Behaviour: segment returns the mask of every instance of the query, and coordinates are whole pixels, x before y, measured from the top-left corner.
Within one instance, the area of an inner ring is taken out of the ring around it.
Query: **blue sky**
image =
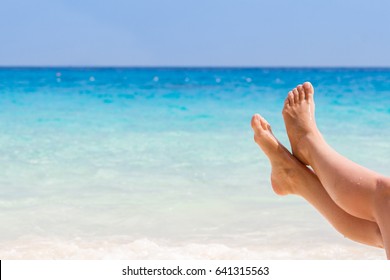
[[[90,0],[36,0],[32,1],[10,0],[2,0],[0,7],[0,65],[61,66],[386,66],[390,66],[390,0],[343,0],[268,0],[112,0],[108,1]]]

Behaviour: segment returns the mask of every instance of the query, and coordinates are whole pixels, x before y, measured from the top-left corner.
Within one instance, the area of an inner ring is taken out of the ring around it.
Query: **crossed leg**
[[[259,115],[254,115],[251,122],[252,127],[255,135],[254,137],[255,141],[269,158],[272,167],[271,180],[272,186],[275,192],[280,195],[294,194],[301,196],[316,208],[341,234],[350,239],[361,243],[377,247],[383,247],[382,238],[377,223],[355,217],[341,209],[331,198],[324,188],[316,175],[308,168],[293,156],[275,137],[268,122]]]
[[[283,110],[283,115],[292,149],[294,156],[303,163],[312,167],[319,180],[330,197],[338,206],[351,215],[364,220],[372,221],[378,225],[383,239],[383,245],[386,249],[387,257],[390,258],[390,179],[361,166],[342,156],[327,144],[316,126],[315,119],[314,89],[310,83],[307,82],[302,85],[299,85],[288,93]]]

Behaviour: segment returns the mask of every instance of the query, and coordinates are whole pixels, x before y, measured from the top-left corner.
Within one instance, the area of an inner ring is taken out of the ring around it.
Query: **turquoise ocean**
[[[356,162],[383,174],[390,176],[390,69],[232,68],[0,68],[0,259],[385,259],[384,251],[349,241],[333,229],[317,211],[299,196],[278,197],[272,191],[270,184],[270,167],[267,159],[253,141],[250,119],[254,113],[260,113],[269,121],[276,136],[289,148],[281,113],[286,93],[300,83],[311,81],[315,88],[317,123],[327,141],[339,152]]]

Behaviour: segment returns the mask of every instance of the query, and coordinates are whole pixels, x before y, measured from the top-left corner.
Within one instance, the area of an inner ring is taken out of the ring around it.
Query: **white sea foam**
[[[253,259],[273,259],[277,260],[290,259],[384,259],[384,252],[380,250],[368,250],[363,247],[360,248],[355,246],[341,247],[337,245],[317,244],[303,244],[287,247],[289,248],[276,248],[270,244],[270,245],[259,248],[253,247],[234,247],[224,244],[215,243],[207,244],[191,243],[173,246],[160,243],[144,238],[132,241],[126,241],[126,238],[121,237],[116,240],[112,237],[104,239],[88,240],[75,239],[67,241],[56,239],[45,239],[39,238],[33,239],[25,238],[16,242],[0,243],[0,257],[3,259],[109,259],[113,260],[128,259],[163,259],[167,260],[172,259],[206,259],[210,260],[221,259],[221,260],[236,259],[248,260]]]

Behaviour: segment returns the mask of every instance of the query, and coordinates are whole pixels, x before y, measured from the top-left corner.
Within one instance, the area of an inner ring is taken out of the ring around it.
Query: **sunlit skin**
[[[274,192],[280,195],[295,194],[301,196],[311,204],[344,236],[355,241],[377,247],[386,248],[387,257],[390,258],[390,178],[374,172],[355,163],[339,154],[327,144],[317,127],[315,120],[314,87],[308,82],[298,86],[289,92],[284,104],[283,115],[293,154],[288,151],[276,138],[272,133],[271,127],[265,119],[256,113],[252,118],[251,124],[255,134],[254,139],[270,160],[272,168],[271,182]]]

